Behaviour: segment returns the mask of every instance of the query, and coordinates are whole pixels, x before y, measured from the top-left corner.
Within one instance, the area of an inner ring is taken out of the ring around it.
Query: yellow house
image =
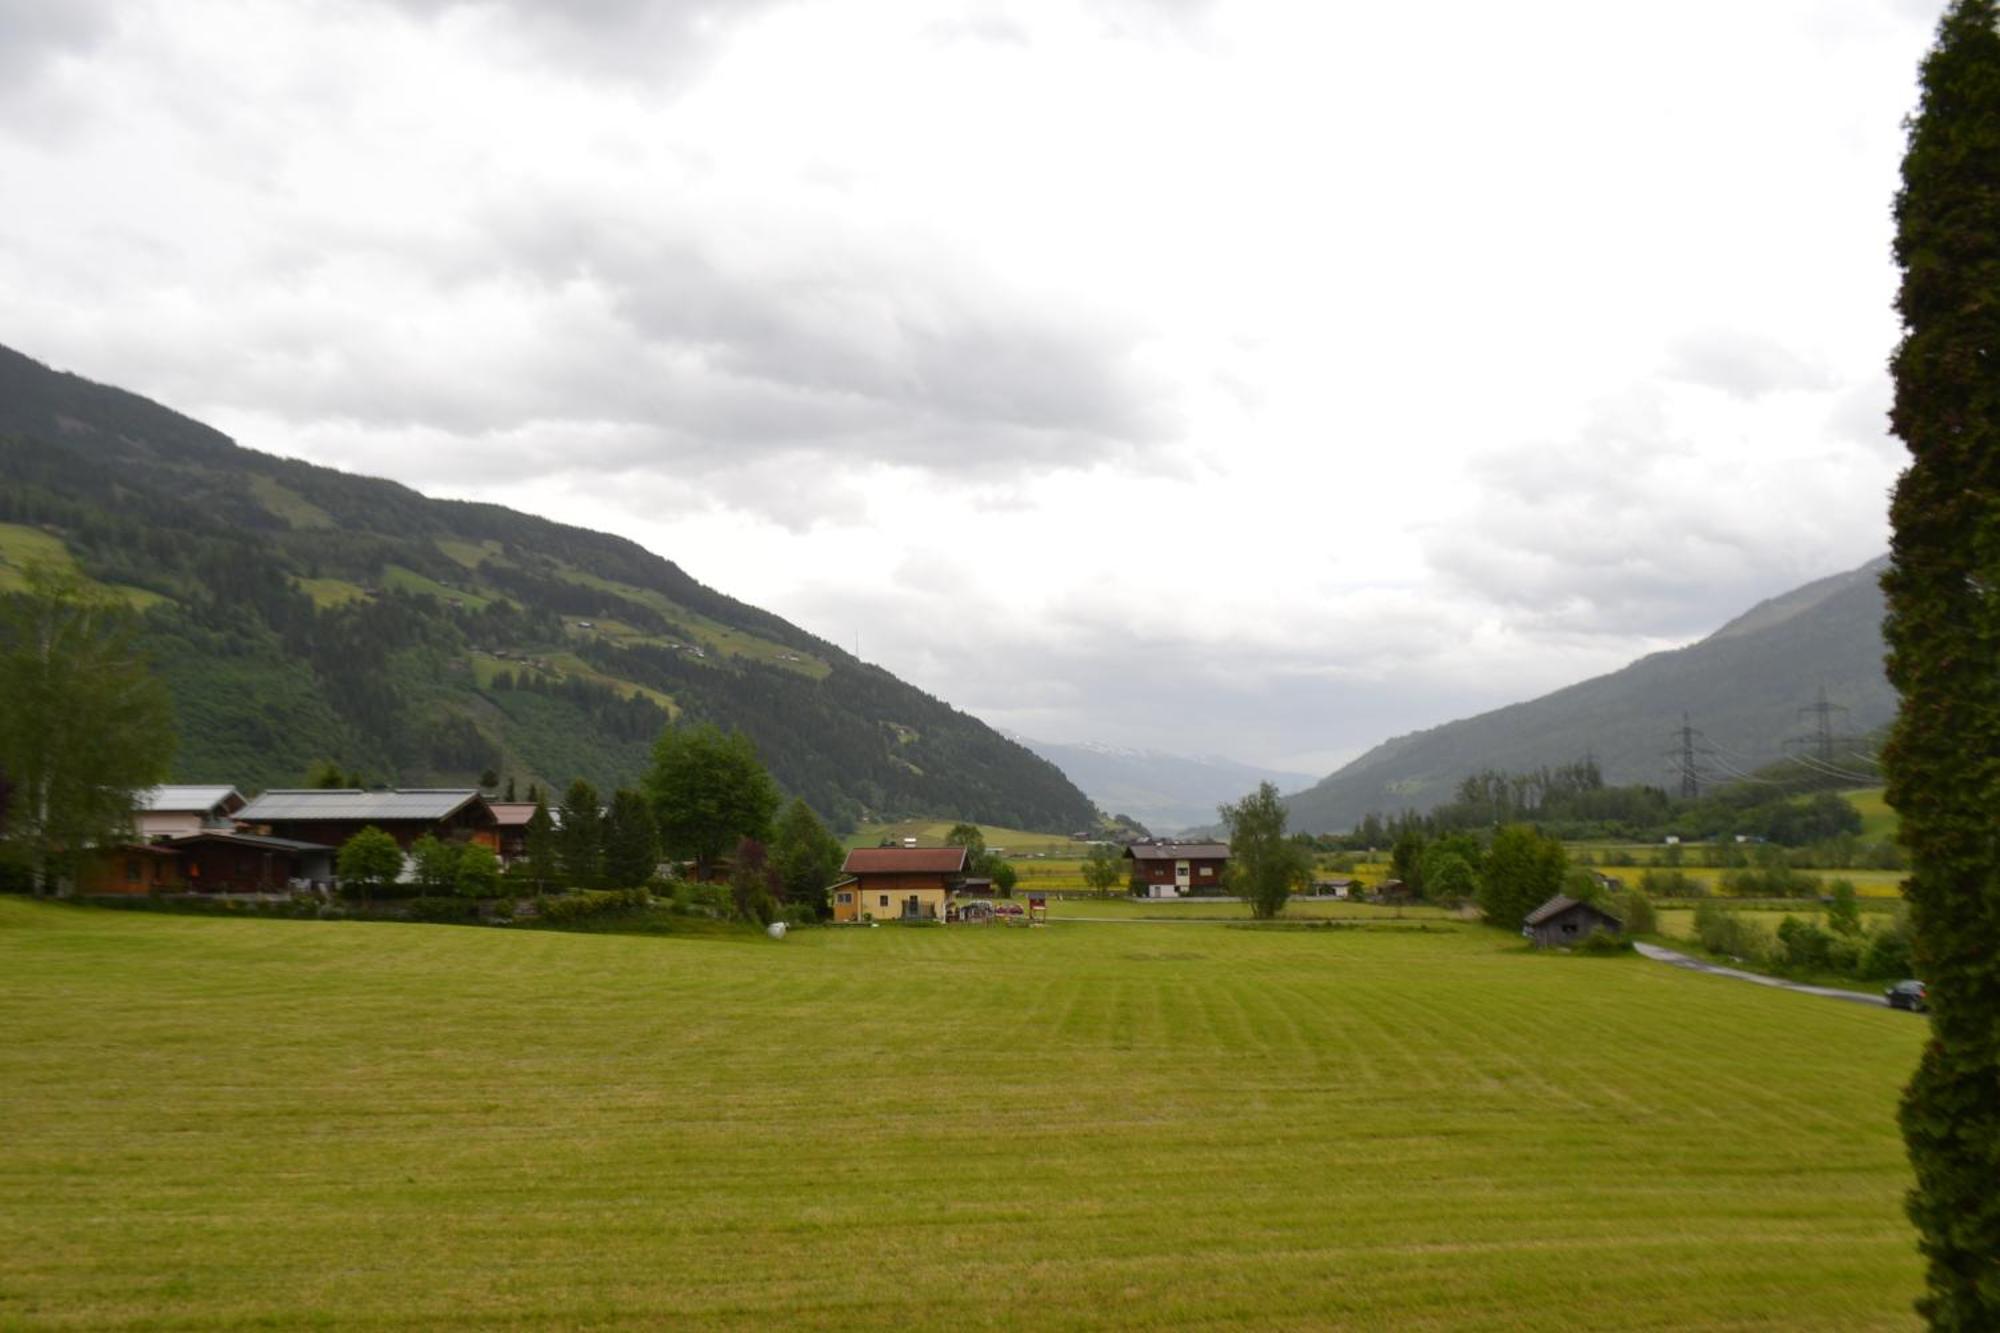
[[[850,850],[842,867],[844,879],[832,886],[833,916],[836,922],[903,920],[944,920],[950,889],[964,874],[967,856],[964,848],[875,847]]]

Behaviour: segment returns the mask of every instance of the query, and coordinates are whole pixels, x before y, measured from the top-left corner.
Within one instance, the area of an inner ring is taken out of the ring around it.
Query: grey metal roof
[[[241,832],[216,830],[173,838],[166,846],[178,846],[200,842],[207,843],[222,842],[264,849],[301,853],[318,852],[332,854],[337,850],[324,844]]]
[[[1227,843],[1186,843],[1162,845],[1152,844],[1135,844],[1127,849],[1127,854],[1138,860],[1227,859],[1231,852]]]
[[[303,820],[352,821],[387,820],[436,820],[446,818],[480,796],[478,789],[400,789],[388,791],[365,791],[350,789],[275,789],[262,794],[236,814],[238,820],[249,823]]]
[[[208,812],[232,798],[242,799],[236,788],[229,785],[163,785],[141,790],[134,799],[139,810],[151,812]]]

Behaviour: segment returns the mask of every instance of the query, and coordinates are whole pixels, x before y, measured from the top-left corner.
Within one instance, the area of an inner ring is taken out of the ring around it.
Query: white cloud
[[[1762,595],[1874,555],[1899,452],[1881,427],[1892,320],[1887,207],[1929,16],[1901,0],[1695,0],[1671,15],[1574,0],[1379,8],[1230,0],[890,0],[886,3],[438,0],[319,7],[250,0],[47,7],[0,1],[0,66],[13,90],[0,126],[0,282],[10,294],[10,345],[208,418],[250,444],[627,533],[731,593],[769,606],[988,717],[1030,733],[1320,764],[1397,731],[1551,687],[1708,628]]]

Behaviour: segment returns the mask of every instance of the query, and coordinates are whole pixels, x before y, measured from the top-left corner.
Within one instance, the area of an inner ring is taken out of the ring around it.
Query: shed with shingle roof
[[[1611,934],[1622,933],[1622,920],[1591,903],[1559,894],[1541,904],[1523,919],[1522,934],[1540,947],[1561,947],[1579,943],[1590,934],[1600,931]]]

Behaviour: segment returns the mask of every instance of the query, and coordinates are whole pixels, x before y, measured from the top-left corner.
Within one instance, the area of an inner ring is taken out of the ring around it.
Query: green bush
[[[1652,902],[1643,892],[1629,890],[1617,896],[1615,909],[1622,918],[1626,932],[1632,934],[1650,934],[1658,932],[1658,921]]]
[[[439,923],[466,923],[479,921],[478,903],[474,900],[462,897],[420,896],[408,900],[405,909],[412,921]]]
[[[1593,930],[1573,947],[1573,952],[1586,955],[1602,956],[1633,952],[1633,947],[1631,940],[1622,935],[1602,930]]]
[[[545,924],[560,925],[619,912],[638,910],[651,906],[651,896],[645,888],[609,890],[579,890],[557,895],[545,896],[537,900],[537,918]]]
[[[1716,953],[1748,961],[1761,961],[1769,954],[1769,945],[1762,933],[1736,913],[1713,901],[1703,901],[1696,909],[1694,921],[1697,937],[1704,948]]]
[[[1762,866],[1727,869],[1720,875],[1719,882],[1724,892],[1737,897],[1760,898],[1807,897],[1819,895],[1821,883],[1817,876],[1805,873],[1784,864],[1771,864]]]
[[[1875,929],[1868,937],[1861,961],[1861,975],[1881,979],[1896,979],[1910,977],[1913,967],[1910,928],[1905,914],[1900,910],[1890,924]]]
[[[1804,971],[1823,971],[1829,969],[1832,936],[1815,924],[1787,915],[1781,920],[1776,933],[1779,947],[1776,962],[1788,968]]]
[[[1640,877],[1640,889],[1651,897],[1681,898],[1707,896],[1708,890],[1704,882],[1678,869],[1665,869],[1647,868]]]

